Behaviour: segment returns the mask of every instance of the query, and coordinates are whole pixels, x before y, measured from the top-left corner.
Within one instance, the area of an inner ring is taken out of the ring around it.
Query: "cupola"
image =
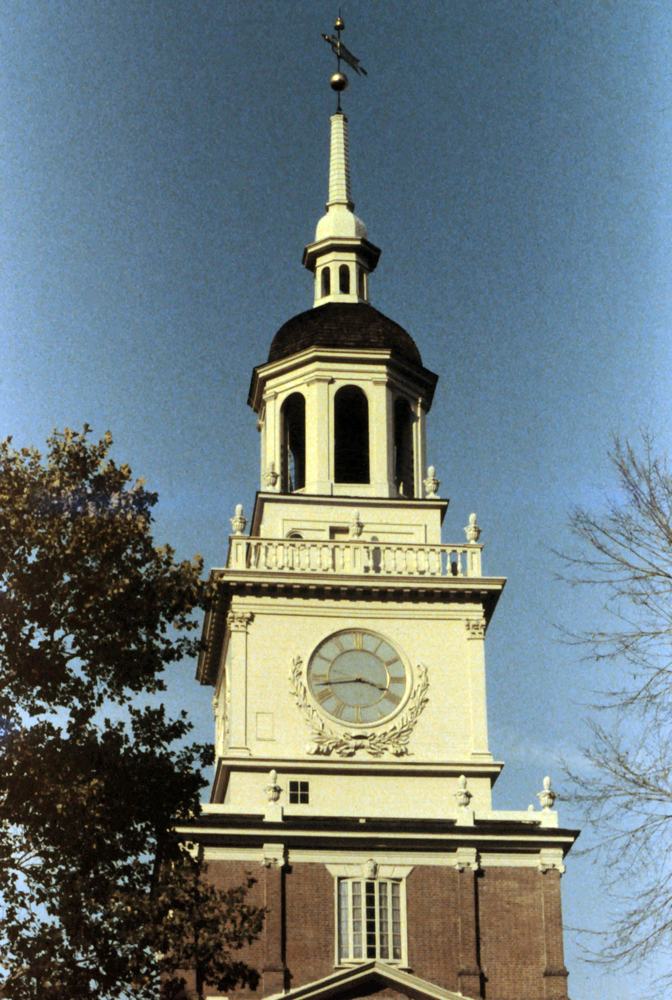
[[[305,248],[302,262],[314,275],[314,306],[285,323],[273,339],[267,363],[254,369],[248,402],[258,415],[261,435],[261,487],[264,492],[357,498],[422,499],[425,487],[425,416],[431,406],[437,376],[423,367],[420,353],[410,334],[369,304],[368,278],[378,263],[381,250],[368,240],[365,224],[355,215],[351,196],[347,122],[339,100],[338,111],[331,117],[329,195],[325,214],[318,222],[314,241]],[[345,75],[336,73],[331,84],[337,92],[344,88]],[[346,51],[339,41],[335,42],[341,55]]]

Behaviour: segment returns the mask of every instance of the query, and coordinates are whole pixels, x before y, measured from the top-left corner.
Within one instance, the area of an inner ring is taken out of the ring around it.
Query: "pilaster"
[[[476,848],[458,848],[456,861],[458,888],[459,942],[458,991],[466,996],[476,998],[481,997],[481,973],[478,950],[477,877],[479,866]]]
[[[286,859],[286,852],[284,844],[263,844],[262,865],[263,869],[264,905],[266,909],[263,932],[264,954],[262,972],[263,996],[269,996],[283,992],[285,987],[286,969],[283,952],[284,922],[284,867]]]
[[[483,617],[465,619],[468,651],[468,671],[471,741],[471,756],[491,758],[488,746],[486,692],[485,661],[484,641],[486,629],[486,623]]]
[[[544,985],[544,997],[548,1000],[567,1000],[567,986],[568,972],[564,963],[563,935],[561,905],[561,877],[565,869],[562,859],[562,852],[550,849],[541,851],[539,867],[542,884],[541,888],[545,952]]]
[[[227,661],[227,682],[229,686],[231,714],[229,725],[230,743],[228,752],[230,756],[249,756],[251,752],[248,746],[247,724],[248,710],[247,646],[249,625],[253,617],[251,613],[232,610],[227,615],[227,627],[230,632]]]

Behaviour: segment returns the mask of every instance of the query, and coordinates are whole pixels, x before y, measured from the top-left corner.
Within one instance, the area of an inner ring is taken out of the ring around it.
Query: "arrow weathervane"
[[[367,75],[366,70],[362,67],[358,58],[348,50],[341,40],[341,33],[345,27],[340,12],[334,26],[337,35],[322,34],[323,39],[328,42],[337,58],[337,72],[331,76],[330,84],[332,88],[338,95],[338,105],[337,110],[341,112],[340,93],[347,88],[349,82],[347,76],[340,71],[340,64],[342,60],[355,70],[358,75]]]

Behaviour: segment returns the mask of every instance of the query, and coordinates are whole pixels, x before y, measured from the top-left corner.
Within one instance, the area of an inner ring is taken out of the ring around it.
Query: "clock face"
[[[359,629],[352,629],[337,633],[321,643],[312,656],[307,669],[307,682],[311,693],[325,713],[342,723],[368,725],[375,724],[395,713],[406,694],[408,682],[407,672],[399,654],[389,642],[374,633]]]

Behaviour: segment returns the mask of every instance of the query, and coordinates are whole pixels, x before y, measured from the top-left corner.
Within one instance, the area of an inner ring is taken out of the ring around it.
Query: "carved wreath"
[[[411,692],[407,710],[390,726],[382,730],[352,733],[348,732],[339,733],[329,727],[319,713],[309,701],[307,687],[304,679],[303,662],[297,655],[292,662],[290,678],[290,687],[296,703],[313,732],[313,742],[308,745],[308,752],[317,755],[329,755],[333,752],[342,757],[353,757],[358,750],[365,750],[371,757],[381,757],[387,751],[398,757],[409,755],[408,743],[416,723],[427,702],[428,679],[426,668],[419,664],[417,668],[417,680]]]

